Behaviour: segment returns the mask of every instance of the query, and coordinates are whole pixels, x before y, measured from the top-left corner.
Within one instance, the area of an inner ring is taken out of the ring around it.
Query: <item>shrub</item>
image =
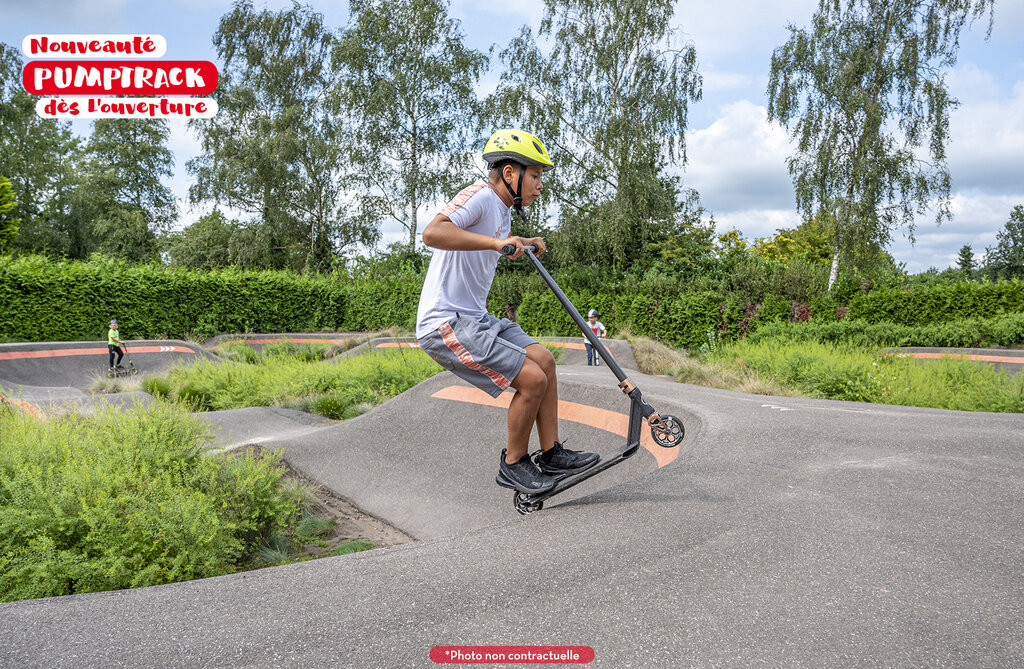
[[[108,410],[86,418],[71,414],[41,422],[17,415],[0,413],[0,600],[6,601],[150,585],[229,573],[250,559],[264,536],[288,524],[298,511],[297,496],[282,482],[283,472],[274,454],[237,458],[204,455],[208,440],[206,427],[182,411],[166,404],[126,411]]]

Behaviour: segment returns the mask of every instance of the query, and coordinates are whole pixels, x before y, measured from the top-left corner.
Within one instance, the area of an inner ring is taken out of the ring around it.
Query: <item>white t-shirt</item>
[[[606,330],[602,323],[596,320],[594,324],[591,324],[589,320],[586,321],[586,326],[593,331],[593,332],[599,339],[601,336],[601,332]],[[584,344],[589,343],[588,339],[584,337]]]
[[[486,301],[501,253],[493,250],[467,251],[453,251],[434,249],[421,293],[417,318],[416,337],[423,337],[457,314],[480,319],[486,312]],[[511,231],[510,207],[505,204],[486,182],[478,182],[464,189],[440,212],[459,227],[468,231],[500,239],[508,237]]]

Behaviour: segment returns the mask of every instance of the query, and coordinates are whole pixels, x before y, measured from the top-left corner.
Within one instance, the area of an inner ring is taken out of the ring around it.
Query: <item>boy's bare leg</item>
[[[526,348],[527,357],[519,373],[511,383],[516,390],[508,410],[508,438],[506,452],[506,462],[512,464],[528,453],[530,436],[535,423],[543,450],[550,449],[558,438],[557,411],[557,383],[554,360],[550,352],[541,345],[531,345]]]
[[[534,344],[526,347],[527,359],[537,363],[547,378],[547,387],[536,416],[537,432],[542,449],[547,450],[553,447],[554,443],[559,440],[558,433],[558,393],[555,361],[550,351],[540,344]]]

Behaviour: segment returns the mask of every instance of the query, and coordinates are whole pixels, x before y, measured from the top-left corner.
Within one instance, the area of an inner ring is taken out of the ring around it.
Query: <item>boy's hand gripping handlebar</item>
[[[517,247],[513,244],[506,244],[501,248],[501,253],[506,256],[511,256],[515,251]],[[524,249],[530,252],[535,254],[537,250],[536,245],[524,245]]]

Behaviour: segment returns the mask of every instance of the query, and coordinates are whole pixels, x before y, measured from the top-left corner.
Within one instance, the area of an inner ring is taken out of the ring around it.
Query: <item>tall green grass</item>
[[[70,414],[40,422],[14,412],[0,410],[0,600],[7,601],[160,584],[228,573],[254,565],[267,538],[283,533],[300,518],[304,493],[283,480],[285,472],[274,453],[238,458],[205,454],[209,441],[205,427],[177,406],[159,403],[126,411],[108,410],[86,417]]]
[[[418,349],[396,349],[316,363],[285,355],[262,356],[252,364],[232,365],[203,360],[173,369],[165,377],[147,376],[142,388],[154,395],[170,398],[198,411],[217,410],[256,406],[274,406],[306,410],[337,419],[349,418],[406,390],[440,371],[441,367]]]
[[[973,411],[1024,412],[1024,374],[1012,375],[986,364],[960,359],[916,360],[906,356],[886,355],[879,349],[844,343],[825,343],[813,341],[795,341],[786,337],[743,340],[725,345],[709,358],[732,369],[752,369],[782,385],[792,387],[807,395],[832,399]]]
[[[355,338],[348,338],[339,343],[328,342],[322,343],[313,343],[275,342],[267,344],[258,349],[242,341],[229,342],[214,348],[214,352],[224,358],[237,362],[252,364],[256,364],[282,358],[288,358],[311,362],[329,359],[355,346],[359,341]]]

